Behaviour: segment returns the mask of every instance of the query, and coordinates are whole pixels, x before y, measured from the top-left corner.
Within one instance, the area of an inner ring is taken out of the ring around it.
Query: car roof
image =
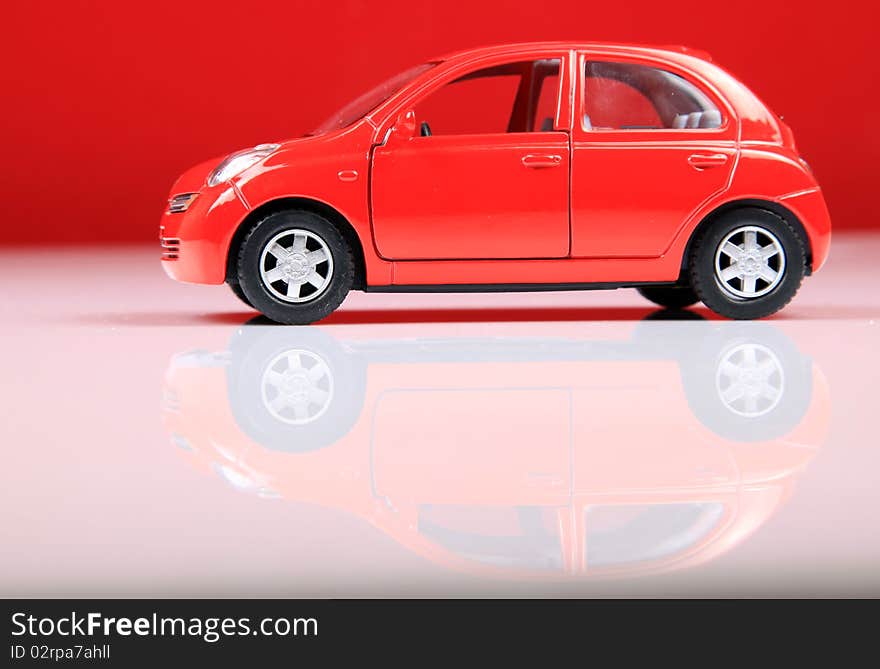
[[[496,56],[511,57],[535,55],[547,52],[587,51],[600,55],[654,59],[677,66],[697,76],[714,89],[722,99],[726,100],[739,116],[741,137],[753,141],[782,142],[782,131],[778,118],[745,85],[715,63],[707,52],[680,45],[647,45],[604,42],[556,41],[541,41],[493,45],[456,51],[430,61],[434,63],[447,63],[454,66]]]
[[[465,59],[487,55],[499,55],[542,50],[590,50],[638,55],[653,55],[657,56],[682,55],[691,56],[705,61],[712,62],[712,58],[707,52],[681,45],[648,45],[615,43],[605,42],[545,41],[502,44],[466,49],[448,53],[438,58],[430,60],[434,62],[452,60]]]

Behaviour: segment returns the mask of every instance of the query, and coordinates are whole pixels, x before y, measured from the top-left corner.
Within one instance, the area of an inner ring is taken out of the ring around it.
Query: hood
[[[200,192],[206,185],[207,179],[211,172],[226,156],[221,156],[198,164],[185,171],[175,182],[171,190],[172,195],[182,193]]]

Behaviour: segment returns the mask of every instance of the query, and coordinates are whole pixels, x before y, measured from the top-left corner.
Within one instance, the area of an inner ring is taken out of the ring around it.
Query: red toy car
[[[805,276],[820,268],[828,254],[831,225],[823,195],[807,164],[799,157],[790,129],[744,86],[704,56],[687,49],[588,44],[538,43],[493,47],[462,52],[412,68],[359,97],[306,137],[254,147],[192,168],[176,181],[161,226],[163,267],[176,280],[212,284],[226,282],[241,299],[276,322],[298,324],[316,321],[331,313],[350,291],[518,291],[635,287],[650,300],[667,307],[684,307],[700,301],[723,316],[745,319],[771,315],[790,301]]]

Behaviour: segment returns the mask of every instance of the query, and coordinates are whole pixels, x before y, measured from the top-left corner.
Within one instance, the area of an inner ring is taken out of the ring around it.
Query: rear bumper
[[[831,238],[831,222],[829,213],[821,190],[817,187],[807,190],[790,194],[779,199],[779,203],[791,210],[802,223],[809,238],[812,255],[812,263],[811,270],[814,272],[821,268],[828,256]]]
[[[249,210],[235,189],[229,183],[212,188],[204,187],[186,211],[178,213],[164,212],[160,224],[161,264],[168,276],[178,281],[203,284],[220,284],[225,281],[227,255],[230,242],[235,230]]]

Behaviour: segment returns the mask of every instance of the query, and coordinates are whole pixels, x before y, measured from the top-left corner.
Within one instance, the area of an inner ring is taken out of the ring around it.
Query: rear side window
[[[584,130],[612,130],[715,129],[722,127],[722,113],[703,92],[681,76],[655,67],[628,63],[587,61],[584,70],[584,95],[582,121]]]

